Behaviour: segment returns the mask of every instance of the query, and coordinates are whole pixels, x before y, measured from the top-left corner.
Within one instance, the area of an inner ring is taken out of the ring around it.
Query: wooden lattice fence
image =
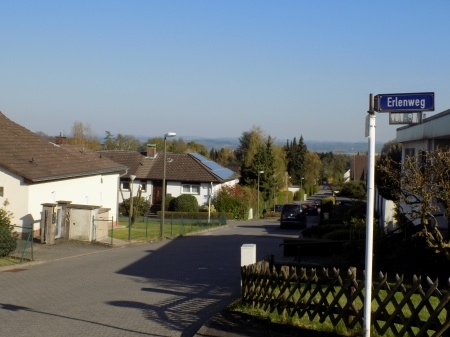
[[[328,320],[334,327],[343,323],[349,329],[361,328],[363,324],[364,302],[364,281],[357,280],[355,268],[349,269],[346,276],[342,278],[338,269],[329,270],[324,267],[320,276],[316,269],[290,266],[274,266],[265,261],[241,267],[242,287],[242,304],[272,313],[274,312],[300,318],[308,317],[310,321],[317,320],[322,323]],[[387,276],[379,272],[378,279],[373,281],[372,300],[371,307],[372,315],[371,319],[372,327],[380,335],[403,336],[449,336],[450,318],[450,291],[438,290],[438,281],[432,282],[428,277],[424,286],[420,277],[413,277],[413,284],[407,284],[402,277],[396,275],[395,282],[389,282]]]

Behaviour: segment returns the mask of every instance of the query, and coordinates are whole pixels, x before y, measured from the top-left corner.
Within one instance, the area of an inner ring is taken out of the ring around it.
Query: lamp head
[[[176,136],[176,133],[174,132],[168,132],[164,134],[164,136],[165,138],[172,137]]]

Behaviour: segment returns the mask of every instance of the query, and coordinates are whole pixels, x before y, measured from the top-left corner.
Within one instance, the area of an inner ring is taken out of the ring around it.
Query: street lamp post
[[[168,137],[172,137],[176,136],[176,132],[168,132],[164,134],[164,142],[163,163],[163,175],[162,190],[162,194],[161,215],[161,222],[160,226],[161,238],[163,238],[164,234],[165,209],[165,205],[166,185],[166,140]]]
[[[133,214],[133,185],[134,179],[137,177],[134,175],[130,175],[131,184],[130,185],[130,204],[129,219],[129,223],[128,238],[129,242],[131,239],[131,230]]]
[[[301,177],[300,191],[301,195],[300,197],[302,202],[303,201],[304,195],[302,185],[303,187],[303,183],[304,177]]]
[[[262,170],[258,172],[258,201],[257,209],[258,211],[258,218],[260,218],[260,189],[259,191],[260,183],[260,174],[262,174],[265,172]]]

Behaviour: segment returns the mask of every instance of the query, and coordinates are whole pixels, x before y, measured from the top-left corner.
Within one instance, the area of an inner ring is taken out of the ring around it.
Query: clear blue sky
[[[31,130],[56,135],[61,131],[69,135],[73,122],[83,122],[101,137],[107,132],[140,137],[157,137],[174,130],[179,136],[222,137],[238,137],[256,125],[267,134],[282,141],[302,136],[305,140],[364,141],[365,119],[370,94],[424,92],[435,92],[435,112],[427,112],[428,116],[450,108],[450,26],[448,22],[450,4],[448,0],[424,1],[363,1],[241,0],[211,1],[131,0],[22,1],[0,0],[0,109],[7,117]],[[377,117],[376,140],[384,142],[395,138],[396,126],[388,125],[388,115],[379,113]]]

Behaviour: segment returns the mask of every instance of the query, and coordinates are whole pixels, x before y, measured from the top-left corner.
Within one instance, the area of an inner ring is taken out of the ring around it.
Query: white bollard
[[[243,244],[241,247],[241,267],[247,265],[256,263],[256,244]]]

